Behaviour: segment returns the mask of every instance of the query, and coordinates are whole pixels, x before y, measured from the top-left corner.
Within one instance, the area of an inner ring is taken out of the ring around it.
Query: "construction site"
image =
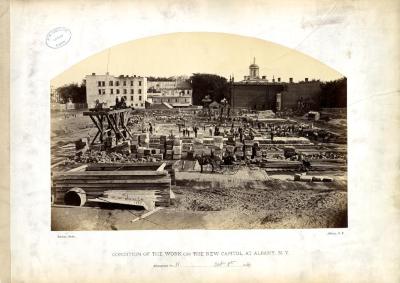
[[[135,110],[126,106],[52,113],[51,135],[52,171],[51,202],[52,230],[126,230],[149,229],[222,229],[309,228],[347,227],[347,166],[346,111],[310,112],[300,116],[264,111],[220,107],[215,109],[196,107],[152,110],[148,109]]]

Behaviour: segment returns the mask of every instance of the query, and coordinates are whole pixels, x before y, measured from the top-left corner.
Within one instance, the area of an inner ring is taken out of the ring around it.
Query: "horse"
[[[206,165],[210,164],[212,168],[212,173],[214,173],[215,167],[218,166],[220,167],[221,159],[213,155],[205,155],[201,154],[203,155],[196,155],[195,158],[198,162],[200,166],[201,170],[201,173],[203,173],[203,166]]]

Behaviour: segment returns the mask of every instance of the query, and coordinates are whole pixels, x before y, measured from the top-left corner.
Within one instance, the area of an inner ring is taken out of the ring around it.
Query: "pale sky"
[[[302,80],[306,77],[310,79],[319,79],[323,81],[331,80],[343,77],[340,73],[320,62],[304,54],[277,44],[255,38],[219,33],[176,33],[135,40],[111,47],[76,64],[54,78],[51,83],[55,87],[74,82],[81,82],[85,76],[92,73],[105,74],[108,68],[110,75],[131,75],[168,77],[178,75],[190,75],[194,73],[208,73],[220,75],[228,78],[233,74],[236,82],[242,80],[244,75],[248,75],[248,68],[255,56],[256,63],[260,68],[260,76],[265,75],[269,79],[281,77],[283,81],[288,81],[289,77],[293,77],[295,81]]]

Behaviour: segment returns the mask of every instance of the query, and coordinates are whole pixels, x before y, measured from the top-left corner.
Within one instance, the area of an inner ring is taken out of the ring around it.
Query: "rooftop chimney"
[[[265,80],[266,78],[266,76],[262,76],[262,79]]]
[[[293,78],[289,78],[289,82],[292,83],[293,83]]]
[[[281,78],[279,76],[278,78],[278,82],[281,82]]]
[[[96,74],[97,73],[92,73],[92,76],[95,76]]]
[[[308,82],[308,78],[305,78],[305,82]]]

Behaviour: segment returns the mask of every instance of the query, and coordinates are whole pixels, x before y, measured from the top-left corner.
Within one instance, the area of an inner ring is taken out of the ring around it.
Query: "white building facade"
[[[94,72],[92,75],[88,75],[85,77],[86,83],[86,95],[87,103],[89,108],[94,108],[97,100],[102,103],[107,107],[114,106],[117,97],[120,101],[123,96],[127,106],[136,108],[137,109],[144,109],[147,98],[147,78],[138,76],[126,76],[122,75],[117,77],[108,74],[102,75],[96,75]]]
[[[163,81],[155,80],[148,80],[148,88],[149,90],[153,90],[154,92],[158,92],[162,89],[174,89],[177,87],[177,83],[176,80],[168,80]]]
[[[148,85],[148,101],[152,104],[158,104],[167,103],[174,107],[187,107],[192,105],[192,89],[190,85],[187,81],[151,81]]]

